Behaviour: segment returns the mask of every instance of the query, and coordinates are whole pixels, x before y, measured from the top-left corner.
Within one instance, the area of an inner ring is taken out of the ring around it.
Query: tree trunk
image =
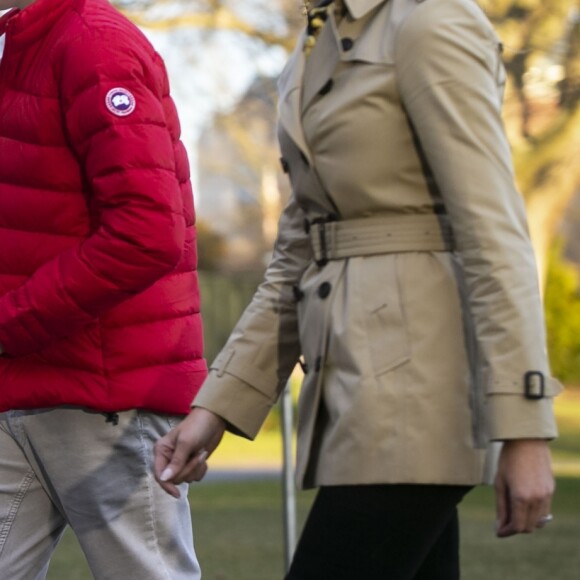
[[[526,201],[532,240],[537,254],[540,280],[545,285],[548,253],[564,212],[570,201],[580,186],[580,121],[580,108],[574,113],[570,115],[560,129],[539,145],[528,151],[515,154],[518,179]]]

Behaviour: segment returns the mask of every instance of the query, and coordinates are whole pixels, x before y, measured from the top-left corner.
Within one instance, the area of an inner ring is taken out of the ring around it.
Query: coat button
[[[317,373],[320,372],[320,371],[322,367],[322,357],[320,356],[318,356],[315,361],[315,370]]]
[[[284,173],[289,173],[289,164],[287,160],[283,157],[280,159],[281,166]]]
[[[348,51],[352,49],[354,45],[354,43],[353,39],[347,37],[342,39],[341,40],[342,49],[345,51]]]
[[[299,302],[303,299],[304,295],[304,292],[300,289],[298,285],[293,285],[292,288],[293,293],[295,301],[295,302]]]
[[[321,89],[320,89],[318,95],[323,96],[329,93],[333,87],[333,83],[334,84],[332,79],[329,79]]]
[[[300,155],[300,156],[302,160],[305,164],[307,166],[309,166],[309,162],[307,158],[303,152],[301,150]]]
[[[331,291],[331,284],[328,282],[323,282],[318,288],[318,296],[322,299],[324,299],[328,297]]]

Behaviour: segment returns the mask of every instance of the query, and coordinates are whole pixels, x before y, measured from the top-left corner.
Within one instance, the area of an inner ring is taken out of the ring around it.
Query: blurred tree
[[[281,209],[289,195],[289,182],[280,170],[279,153],[276,135],[276,97],[275,80],[266,78],[258,78],[234,110],[216,116],[212,125],[201,137],[199,151],[199,162],[202,169],[200,189],[217,191],[216,195],[227,195],[227,190],[236,192],[237,204],[235,215],[228,214],[228,207],[218,205],[210,210],[213,219],[228,222],[231,226],[228,238],[236,241],[229,247],[228,267],[233,270],[245,270],[262,271],[271,253]]]
[[[216,231],[207,221],[198,218],[196,223],[197,235],[198,261],[198,270],[213,271],[220,270],[223,264],[223,260],[226,254],[226,241],[223,236]]]
[[[506,91],[505,120],[513,150],[518,182],[527,204],[531,232],[538,257],[541,276],[545,277],[548,251],[564,210],[580,184],[580,113],[578,105],[580,94],[580,0],[481,0],[482,5],[498,31],[504,45],[504,57],[510,81]]]
[[[246,0],[242,2],[234,0],[111,0],[115,5],[126,13],[134,22],[143,27],[167,30],[186,27],[203,28],[209,30],[225,30],[236,31],[260,40],[269,45],[279,45],[289,50],[295,45],[295,29],[302,21],[298,0]]]

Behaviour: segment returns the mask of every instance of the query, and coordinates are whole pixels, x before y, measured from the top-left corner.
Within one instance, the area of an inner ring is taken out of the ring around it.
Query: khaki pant
[[[186,486],[181,489],[181,499],[177,500],[163,492],[152,477],[152,450],[154,443],[178,420],[149,412],[133,411],[119,413],[118,425],[105,421],[104,415],[77,409],[58,408],[0,414],[0,580],[41,580],[45,578],[50,558],[67,524],[71,525],[96,580],[199,580],[200,572],[194,550]]]

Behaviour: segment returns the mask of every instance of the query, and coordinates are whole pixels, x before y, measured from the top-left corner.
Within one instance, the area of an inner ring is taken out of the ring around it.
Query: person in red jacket
[[[12,9],[0,18],[0,429],[0,580],[44,578],[51,554],[68,523],[74,529],[95,578],[192,580],[199,577],[186,494],[170,498],[153,482],[151,461],[153,444],[185,415],[206,374],[199,309],[194,207],[185,150],[181,142],[179,122],[162,61],[139,30],[105,0],[0,0],[0,10]]]

